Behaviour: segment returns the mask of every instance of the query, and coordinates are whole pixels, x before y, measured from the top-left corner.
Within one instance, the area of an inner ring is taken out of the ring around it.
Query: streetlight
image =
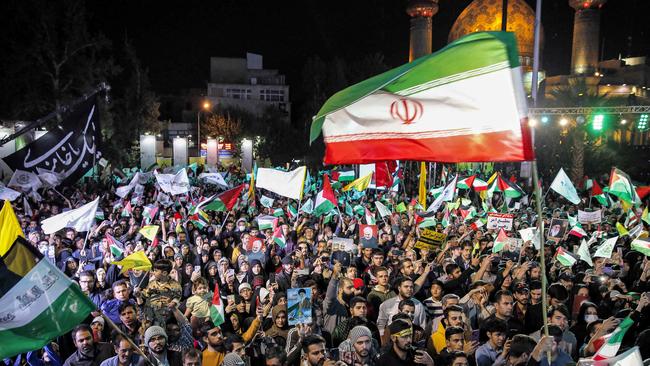
[[[199,159],[200,157],[201,152],[200,123],[200,115],[201,111],[200,108],[197,114],[197,147],[198,145],[197,152]],[[211,104],[207,100],[202,103],[203,110],[207,111],[210,110]]]

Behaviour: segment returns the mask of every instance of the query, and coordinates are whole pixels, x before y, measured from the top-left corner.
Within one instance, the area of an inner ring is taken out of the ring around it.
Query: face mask
[[[245,231],[246,227],[244,226],[238,226],[238,230],[241,231]]]
[[[585,321],[588,323],[590,323],[599,319],[598,315],[592,314],[586,314],[584,317]]]

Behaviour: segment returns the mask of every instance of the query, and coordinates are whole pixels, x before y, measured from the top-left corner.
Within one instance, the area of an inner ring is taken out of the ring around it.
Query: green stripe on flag
[[[505,68],[519,66],[516,41],[513,33],[505,32],[477,32],[463,37],[430,55],[419,58],[411,62],[351,86],[337,93],[327,100],[314,119],[310,129],[310,143],[314,141],[320,134],[326,115],[343,108],[367,96],[380,90],[392,93],[399,92],[418,86],[418,92],[423,84],[440,84],[458,81],[457,75],[464,75],[464,79],[475,75],[470,74],[476,70],[491,69],[496,65],[501,65]],[[467,57],[467,54],[482,55],[479,57]]]

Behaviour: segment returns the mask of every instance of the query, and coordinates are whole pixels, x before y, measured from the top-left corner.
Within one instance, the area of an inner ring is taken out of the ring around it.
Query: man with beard
[[[294,261],[290,254],[289,254],[282,259],[282,270],[278,273],[272,276],[274,280],[272,279],[271,283],[277,283],[278,289],[277,287],[276,292],[285,292],[286,294],[287,289],[291,288],[291,279],[294,268]]]
[[[71,333],[75,346],[77,350],[65,361],[64,366],[96,366],[105,360],[113,356],[113,351],[111,346],[106,343],[99,343],[95,344],[93,337],[91,328],[85,324],[81,324],[74,328]]]
[[[159,366],[180,366],[182,363],[182,354],[168,349],[167,346],[168,337],[164,329],[159,326],[151,326],[145,331],[144,340],[147,347],[146,355],[150,361]],[[143,358],[138,362],[138,366],[145,366],[146,362]]]
[[[113,345],[116,356],[107,359],[100,364],[100,366],[137,366],[139,361],[139,357],[135,352],[134,354],[134,349],[124,336],[117,334],[113,340]]]
[[[324,330],[331,334],[339,323],[348,318],[348,306],[354,294],[354,286],[351,279],[344,277],[339,277],[341,270],[341,263],[339,262],[334,265],[332,276],[328,286],[325,298],[323,301],[324,325]]]
[[[513,318],[517,319],[519,322],[523,323],[525,319],[526,312],[529,301],[529,295],[530,291],[526,284],[522,282],[523,283],[518,283],[515,287],[514,294],[515,304],[513,310]]]
[[[433,359],[423,350],[419,349],[411,353],[413,332],[412,324],[408,321],[403,319],[399,319],[392,322],[387,328],[390,333],[392,342],[392,346],[381,354],[377,362],[380,365],[409,365],[422,364],[430,366],[434,365]]]
[[[318,335],[313,334],[307,336],[301,341],[302,355],[301,365],[310,366],[332,366],[336,364],[335,360],[328,359],[326,353],[326,342],[324,338]]]
[[[344,362],[348,365],[358,365],[371,366],[375,365],[377,354],[376,348],[373,345],[371,330],[364,326],[356,326],[350,330],[348,339],[347,339],[339,345],[339,360]]]
[[[225,341],[220,327],[216,326],[211,322],[206,322],[201,329],[202,339],[206,347],[202,354],[202,365],[207,366],[216,366],[221,365],[226,353]]]
[[[513,317],[513,294],[506,290],[500,290],[495,295],[495,300],[494,304],[495,308],[495,313],[486,319],[486,321],[493,319],[498,319],[507,323],[507,337],[511,338],[516,334],[524,334],[524,327],[522,322]]]
[[[398,296],[388,299],[381,304],[377,321],[377,326],[382,337],[384,337],[385,329],[391,317],[399,312],[399,303],[403,300],[412,299],[415,304],[415,313],[413,317],[413,323],[422,328],[426,327],[426,312],[424,307],[421,302],[414,298],[413,299],[414,289],[413,279],[405,277],[399,277],[396,282],[395,285],[398,291]]]

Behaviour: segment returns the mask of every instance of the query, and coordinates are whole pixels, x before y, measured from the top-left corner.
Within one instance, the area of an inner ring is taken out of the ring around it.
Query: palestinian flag
[[[257,217],[258,227],[260,231],[261,231],[269,229],[275,229],[277,226],[278,220],[276,217],[272,216],[259,216]]]
[[[0,214],[0,274],[0,338],[2,346],[0,350],[0,360],[42,348],[54,338],[66,333],[83,321],[97,307],[82,293],[80,288],[30,244],[26,240],[9,201],[5,201]]]
[[[634,187],[630,178],[627,174],[620,170],[616,168],[612,168],[610,176],[609,189],[608,193],[613,195],[617,197],[622,201],[627,203],[636,205],[642,203]]]
[[[158,212],[158,206],[150,205],[143,207],[143,217],[145,224],[149,224],[152,223],[155,217]]]
[[[637,238],[639,239],[634,239],[631,244],[632,249],[644,254],[646,256],[650,256],[650,242],[647,238],[643,239]]]
[[[202,229],[209,225],[210,221],[209,217],[203,210],[199,210],[194,214],[190,216],[189,215],[189,219],[197,228]]]
[[[497,237],[494,241],[492,251],[494,253],[498,253],[502,251],[505,247],[505,245],[509,242],[509,238],[503,228],[501,228],[498,233]]]
[[[568,267],[572,267],[577,261],[577,259],[574,254],[571,253],[567,251],[562,247],[558,247],[556,252],[555,257],[558,262],[564,266]]]
[[[321,216],[330,212],[333,208],[337,206],[337,202],[336,197],[333,190],[332,190],[328,175],[326,173],[323,177],[323,186],[322,190],[318,193],[316,197],[316,201],[313,213],[316,216]]]
[[[374,213],[373,213],[367,208],[365,208],[365,216],[366,224],[369,225],[376,225],[376,221]]]
[[[473,175],[471,176],[458,181],[457,184],[457,188],[463,189],[467,189],[467,190],[473,187],[473,183],[476,177],[476,175]]]
[[[287,210],[287,214],[289,219],[294,220],[298,217],[298,211],[292,204],[288,204]]]
[[[421,228],[426,228],[435,226],[437,224],[436,220],[432,217],[427,217],[419,223],[418,227]]]
[[[354,180],[355,178],[355,174],[354,170],[349,170],[347,171],[333,171],[332,174],[332,178],[334,181],[343,182],[350,182]]]
[[[215,284],[214,294],[212,299],[212,303],[210,307],[210,316],[212,321],[215,326],[219,326],[225,322],[224,309],[219,289],[219,283]]]
[[[479,229],[480,227],[484,226],[484,224],[482,220],[480,219],[478,219],[469,226],[475,231]]]
[[[523,191],[515,184],[503,179],[500,174],[494,180],[488,190],[488,194],[491,198],[494,192],[501,192],[505,197],[516,198],[523,196]]]
[[[511,32],[477,32],[466,36],[448,45],[439,51],[346,88],[328,99],[312,122],[310,141],[314,141],[322,132],[326,148],[324,164],[358,164],[389,160],[439,161],[450,162],[515,161],[534,160],[534,154],[527,122],[525,97],[515,37]]]
[[[113,237],[113,236],[107,233],[106,234],[105,236],[109,244],[109,248],[112,255],[117,258],[118,257],[122,255],[124,251],[124,245]]]
[[[583,180],[583,190],[586,191],[590,190],[593,186],[594,180],[589,178],[588,176],[585,176]]]
[[[286,239],[283,234],[281,226],[279,226],[274,230],[272,238],[274,242],[275,243],[282,248],[286,248]]]
[[[488,183],[478,178],[475,178],[473,182],[473,185],[474,191],[478,192],[485,191],[488,189]]]
[[[205,211],[230,211],[235,205],[243,190],[245,187],[243,184],[239,186],[221,193],[217,195],[214,195],[202,201],[195,207],[194,211],[201,209]]]
[[[121,212],[121,216],[124,217],[130,217],[132,213],[132,208],[131,203],[132,202],[128,201],[127,202],[124,206],[123,210]]]
[[[282,208],[275,208],[273,212],[273,216],[278,217],[284,216],[284,212]]]
[[[569,232],[569,235],[573,235],[578,237],[579,238],[583,238],[581,237],[587,236],[587,234],[582,228],[581,224],[576,222],[576,223],[571,229]]]
[[[615,357],[619,349],[626,332],[635,322],[628,316],[621,322],[613,332],[601,338],[603,343],[596,353],[593,357],[593,361],[600,361]],[[596,344],[601,342],[597,340]]]

